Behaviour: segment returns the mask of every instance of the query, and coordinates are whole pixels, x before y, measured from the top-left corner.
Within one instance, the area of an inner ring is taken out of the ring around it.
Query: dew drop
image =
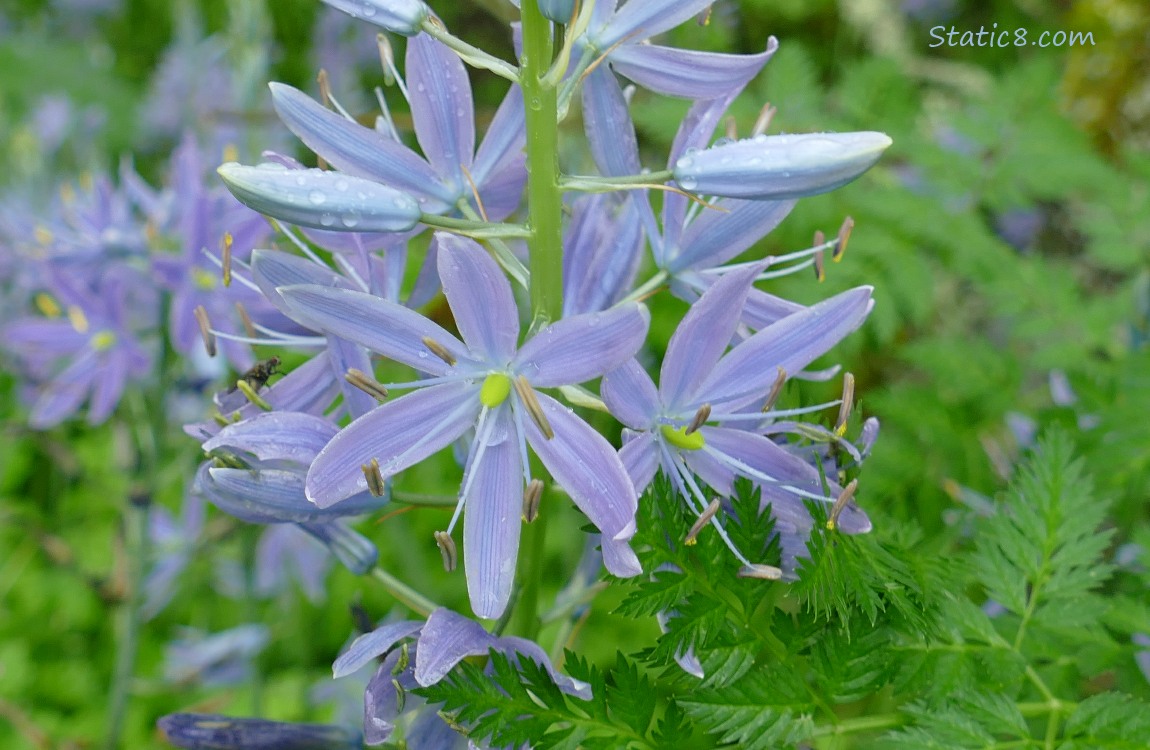
[[[372,17],[376,14],[377,10],[371,3],[365,2],[362,7],[362,14],[364,18],[368,18]]]
[[[329,227],[335,224],[335,218],[333,214],[327,213],[323,213],[320,218],[320,224],[325,227]]]
[[[326,202],[326,195],[322,191],[316,190],[312,190],[308,196],[310,202],[315,205],[320,205]]]
[[[341,222],[345,228],[351,229],[357,226],[360,222],[360,215],[356,212],[348,212],[341,215]]]
[[[341,179],[335,183],[335,188],[339,191],[344,192],[348,190],[349,186],[348,181]]]
[[[686,190],[694,190],[697,186],[698,183],[695,177],[684,176],[677,179],[680,186],[681,187]]]
[[[419,350],[417,354],[420,359],[427,359],[429,355],[428,352],[427,352],[423,350]]]
[[[305,177],[301,175],[296,178],[297,185],[302,186],[306,185],[307,181]]]

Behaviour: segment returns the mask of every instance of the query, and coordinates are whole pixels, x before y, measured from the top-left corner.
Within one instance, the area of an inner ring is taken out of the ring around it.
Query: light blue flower
[[[305,723],[278,722],[255,718],[245,718],[211,714],[178,713],[163,716],[157,724],[166,741],[175,747],[187,750],[360,750],[363,740],[359,732],[341,726]]]
[[[464,522],[465,564],[472,606],[481,617],[498,617],[505,609],[513,584],[524,487],[531,480],[526,447],[528,442],[553,477],[602,533],[606,566],[614,575],[633,576],[641,570],[628,542],[635,530],[636,493],[621,462],[607,441],[569,409],[536,389],[576,384],[599,376],[632,357],[644,340],[649,314],[634,302],[604,312],[570,317],[546,327],[518,348],[519,319],[509,283],[495,263],[475,241],[437,233],[439,275],[463,341],[431,321],[402,306],[360,292],[306,285],[283,287],[279,291],[301,321],[420,370],[428,378],[398,386],[418,390],[382,405],[345,428],[320,453],[308,474],[307,494],[321,509],[334,505],[368,487],[363,467],[376,463],[385,479],[453,443],[471,429],[475,429],[453,526],[466,503]]]

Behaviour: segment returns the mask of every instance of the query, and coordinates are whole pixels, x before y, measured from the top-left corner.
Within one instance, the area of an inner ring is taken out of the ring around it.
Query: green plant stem
[[[532,330],[537,330],[550,321],[560,319],[562,311],[562,193],[559,187],[557,91],[554,87],[546,85],[544,79],[553,57],[552,25],[540,12],[536,0],[524,0],[522,7],[523,52],[521,62],[520,80],[525,102],[527,139],[526,144],[528,179],[528,212],[531,235],[528,239],[531,278]]]
[[[372,577],[379,581],[394,598],[413,611],[425,617],[429,616],[434,610],[439,609],[440,605],[428,599],[381,568],[376,567],[371,570]]]
[[[533,640],[538,634],[541,623],[538,612],[547,515],[542,513],[534,522],[526,527],[518,563],[520,588],[511,623],[513,633],[525,638]]]
[[[146,503],[130,499],[124,515],[124,553],[127,570],[127,600],[121,605],[117,614],[118,626],[116,658],[109,695],[107,728],[103,747],[107,750],[115,750],[121,746],[121,736],[128,706],[138,650],[141,619],[140,612],[142,601],[142,583],[147,560],[150,556],[150,541],[148,531],[149,506],[152,499],[148,496]]]

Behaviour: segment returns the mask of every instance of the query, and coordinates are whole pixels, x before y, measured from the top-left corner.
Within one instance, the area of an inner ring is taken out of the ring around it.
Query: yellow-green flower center
[[[109,330],[101,330],[92,336],[91,341],[92,347],[98,352],[105,351],[113,346],[116,340],[115,334]]]
[[[679,448],[687,450],[700,450],[705,444],[705,440],[702,433],[697,430],[689,434],[687,432],[687,426],[683,426],[676,428],[664,424],[661,428],[661,432],[664,438],[671,444]]]
[[[493,408],[503,403],[509,396],[512,386],[512,381],[508,375],[501,373],[491,373],[485,379],[481,387],[480,400],[485,407]]]
[[[218,281],[216,276],[204,269],[200,268],[196,268],[192,270],[193,281],[198,289],[206,291],[212,290],[216,288]]]

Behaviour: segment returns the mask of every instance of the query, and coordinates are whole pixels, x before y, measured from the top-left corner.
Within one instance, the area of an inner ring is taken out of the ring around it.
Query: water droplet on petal
[[[328,213],[323,213],[320,218],[320,224],[325,227],[329,227],[335,224],[335,215]]]
[[[316,205],[320,205],[326,202],[326,195],[322,191],[316,190],[312,190],[308,196],[310,202]]]
[[[351,229],[357,226],[360,222],[360,215],[356,212],[350,211],[341,215],[341,222],[345,228]]]

